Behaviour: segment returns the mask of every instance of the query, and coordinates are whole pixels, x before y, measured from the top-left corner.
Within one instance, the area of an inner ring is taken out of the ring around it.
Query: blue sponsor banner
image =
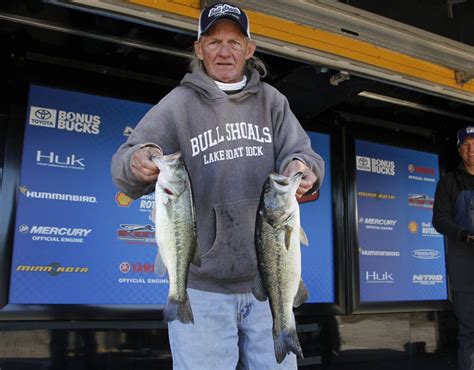
[[[133,201],[113,185],[110,174],[110,160],[117,148],[125,141],[135,125],[152,106],[148,104],[32,85],[30,90],[17,204],[9,303],[19,304],[141,304],[165,304],[169,286],[166,276],[161,277],[153,272],[156,249],[154,223],[148,218],[154,203],[154,195],[150,194]],[[311,244],[303,250],[303,274],[310,292],[310,302],[333,302],[332,226],[330,173],[328,173],[318,200],[311,199],[301,205],[303,222]],[[310,133],[314,147],[324,157],[329,168],[329,135]]]
[[[431,153],[356,140],[356,173],[357,198],[360,298],[360,302],[417,301],[446,300],[447,296],[444,241],[443,237],[435,231],[431,223],[435,189],[439,176],[438,156]]]

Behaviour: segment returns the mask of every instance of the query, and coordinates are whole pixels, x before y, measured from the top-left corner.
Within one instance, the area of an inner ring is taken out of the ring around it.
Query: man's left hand
[[[305,163],[299,160],[295,159],[290,162],[286,167],[282,175],[289,177],[299,172],[303,173],[302,179],[298,188],[296,192],[296,197],[299,199],[311,189],[314,185],[317,180],[317,176],[310,169],[310,168],[305,165]]]

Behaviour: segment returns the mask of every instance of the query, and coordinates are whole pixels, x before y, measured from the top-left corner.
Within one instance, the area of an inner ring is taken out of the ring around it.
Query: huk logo
[[[53,109],[51,109],[40,107],[31,106],[30,113],[29,124],[32,125],[45,127],[54,128],[56,127],[56,123],[57,111]]]
[[[388,272],[385,272],[381,273],[373,271],[373,272],[366,271],[366,282],[369,283],[393,283],[394,281],[393,274]]]
[[[77,158],[75,154],[67,155],[61,155],[54,152],[42,152],[41,150],[37,150],[36,157],[36,161],[37,165],[43,166],[65,168],[72,169],[85,170],[84,158]]]

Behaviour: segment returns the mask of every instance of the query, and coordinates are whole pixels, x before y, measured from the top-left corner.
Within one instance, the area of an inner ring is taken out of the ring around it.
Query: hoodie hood
[[[191,73],[187,73],[181,81],[181,85],[188,87],[197,92],[204,98],[207,100],[215,101],[222,100],[229,100],[240,101],[245,99],[251,95],[257,93],[260,88],[260,74],[254,69],[247,71],[247,83],[242,91],[234,94],[227,94],[218,87],[214,81],[201,67]]]

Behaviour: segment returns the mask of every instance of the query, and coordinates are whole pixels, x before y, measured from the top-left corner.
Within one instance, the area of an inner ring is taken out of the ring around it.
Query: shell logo
[[[408,225],[408,228],[409,232],[414,234],[418,232],[418,229],[419,227],[416,221],[410,221]]]
[[[124,193],[122,192],[118,192],[115,197],[115,199],[118,205],[122,207],[128,207],[133,201],[133,199],[128,196]]]

